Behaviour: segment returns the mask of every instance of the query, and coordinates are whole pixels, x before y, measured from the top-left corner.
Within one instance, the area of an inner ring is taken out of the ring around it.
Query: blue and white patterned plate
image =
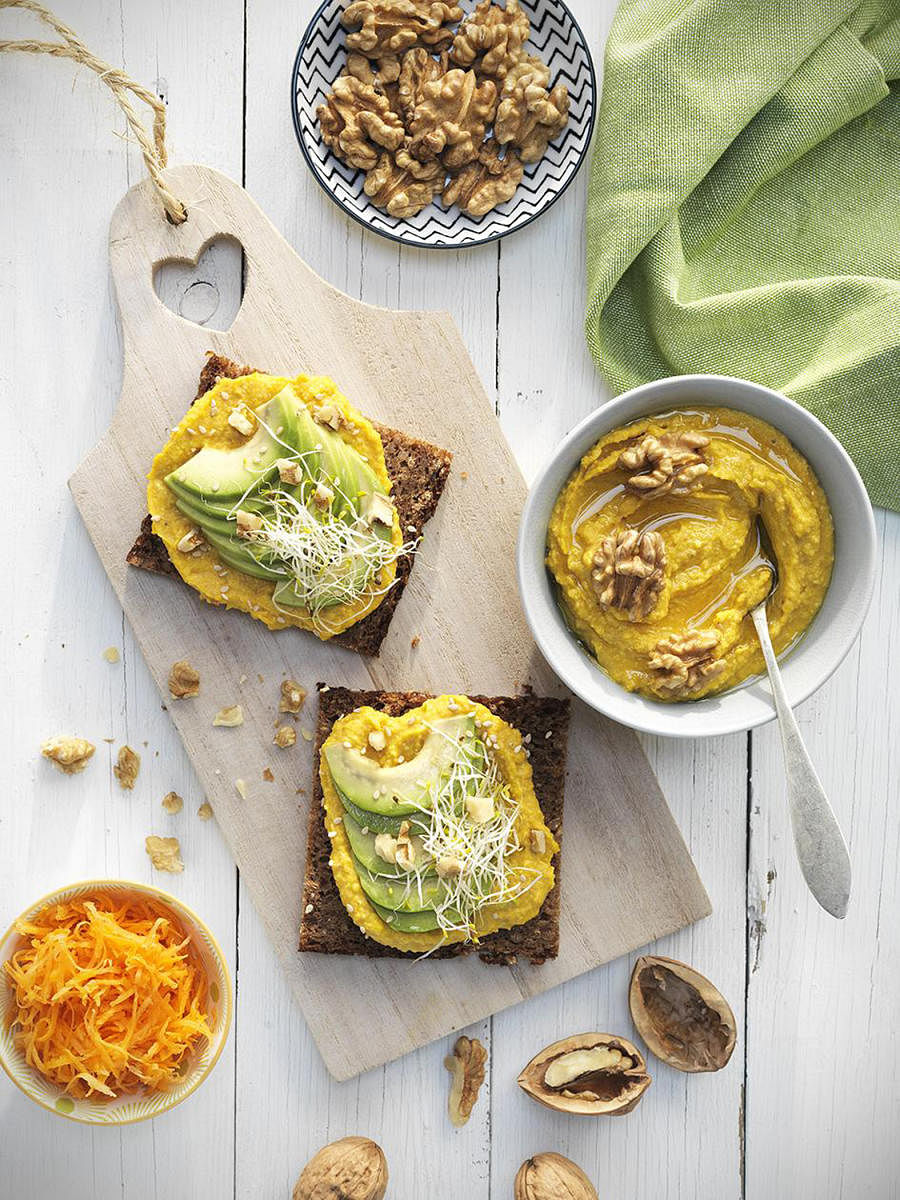
[[[291,80],[291,100],[295,131],[303,154],[318,183],[349,216],[379,234],[407,245],[450,250],[494,241],[532,222],[559,198],[572,181],[587,153],[594,120],[596,84],[591,56],[582,31],[562,0],[520,0],[531,21],[531,36],[526,50],[541,57],[548,64],[552,83],[561,82],[569,88],[570,104],[569,122],[538,163],[526,166],[524,178],[513,197],[481,218],[471,217],[454,206],[446,210],[437,200],[411,219],[396,218],[377,208],[363,192],[364,173],[339,161],[322,142],[315,114],[342,69],[346,57],[345,33],[339,19],[349,0],[324,0],[308,27],[298,48]],[[466,14],[473,8],[473,0],[462,0]]]

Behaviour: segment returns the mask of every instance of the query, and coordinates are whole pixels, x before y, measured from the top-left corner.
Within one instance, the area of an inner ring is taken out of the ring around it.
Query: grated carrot
[[[13,998],[8,1021],[29,1065],[73,1097],[113,1097],[143,1089],[162,1090],[174,1084],[201,1042],[211,1036],[207,1010],[207,978],[195,949],[171,911],[137,894],[121,901],[102,893],[93,897],[49,905],[30,921],[18,921],[17,932],[28,941],[4,964]]]

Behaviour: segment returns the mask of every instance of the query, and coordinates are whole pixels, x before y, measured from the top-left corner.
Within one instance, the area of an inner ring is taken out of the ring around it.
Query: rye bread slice
[[[319,753],[336,720],[359,706],[371,706],[396,717],[428,700],[427,694],[352,690],[341,687],[325,688],[320,684],[314,775],[308,820],[308,841],[299,946],[300,951],[348,955],[409,958],[416,956],[382,945],[365,936],[352,921],[342,903],[329,863],[331,846],[322,817],[322,791],[318,773]],[[543,698],[527,693],[517,697],[472,697],[532,740],[529,745],[535,792],[546,822],[561,845],[569,706],[566,699]],[[554,859],[555,883],[538,914],[525,924],[486,936],[478,946],[455,944],[434,952],[430,957],[447,958],[477,953],[484,963],[509,966],[522,959],[537,965],[557,956],[559,947],[560,857]]]
[[[393,483],[392,496],[405,537],[413,541],[421,536],[424,526],[434,513],[449,474],[452,456],[450,452],[400,432],[373,422],[382,440],[387,471]],[[365,655],[377,655],[412,569],[414,554],[400,556],[397,562],[396,582],[374,611],[333,639],[335,643]],[[170,559],[164,543],[152,530],[151,518],[148,514],[142,521],[139,535],[125,559],[130,565],[158,573],[179,577]],[[235,378],[252,373],[254,368],[237,364],[219,355],[210,354],[201,371],[196,401],[223,378]]]

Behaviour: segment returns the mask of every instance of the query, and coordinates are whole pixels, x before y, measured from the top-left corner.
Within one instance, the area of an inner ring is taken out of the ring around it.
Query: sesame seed
[[[313,905],[308,903],[305,907],[304,911],[307,915],[313,912]]]
[[[552,736],[553,731],[552,730],[548,730],[545,734],[545,740],[551,738]]]

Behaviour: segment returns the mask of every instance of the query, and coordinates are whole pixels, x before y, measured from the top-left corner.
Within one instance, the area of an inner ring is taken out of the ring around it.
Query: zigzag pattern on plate
[[[297,55],[292,85],[295,127],[304,156],[318,182],[350,216],[380,234],[409,245],[430,248],[463,247],[497,239],[529,223],[556,200],[572,180],[587,151],[593,125],[595,82],[589,52],[571,12],[558,0],[521,0],[533,27],[527,50],[540,55],[550,68],[552,82],[566,83],[570,98],[569,121],[561,136],[557,138],[539,163],[526,167],[524,179],[512,198],[482,218],[473,218],[455,208],[445,209],[436,201],[412,219],[397,219],[376,208],[363,192],[364,174],[340,162],[321,141],[315,115],[341,69],[345,58],[344,31],[339,20],[347,0],[325,0],[309,27]]]

